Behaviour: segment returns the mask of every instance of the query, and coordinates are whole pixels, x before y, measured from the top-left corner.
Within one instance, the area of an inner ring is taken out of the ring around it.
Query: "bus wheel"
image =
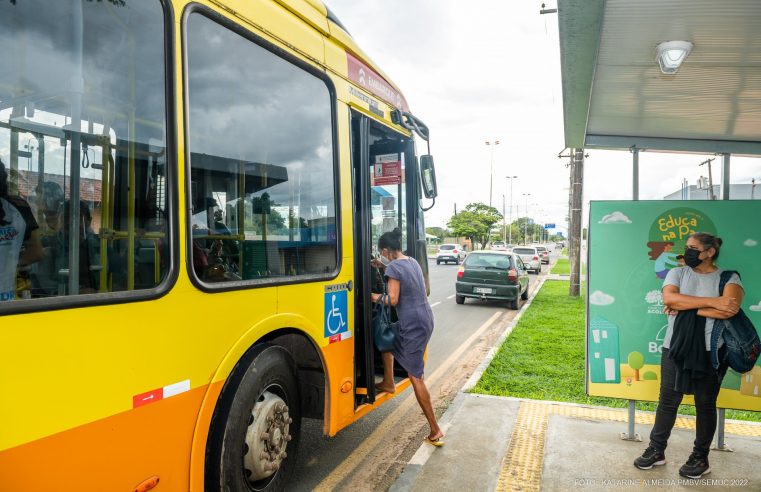
[[[216,410],[221,414],[212,421],[212,432],[217,438],[211,437],[207,459],[206,490],[243,491],[272,491],[284,489],[295,465],[295,457],[300,431],[300,411],[297,382],[294,372],[294,364],[289,353],[280,347],[266,345],[263,350],[255,354],[246,366],[244,374],[234,374],[239,381],[236,388],[229,388],[232,397],[223,390],[222,405]],[[215,429],[215,421],[219,423],[220,429]]]

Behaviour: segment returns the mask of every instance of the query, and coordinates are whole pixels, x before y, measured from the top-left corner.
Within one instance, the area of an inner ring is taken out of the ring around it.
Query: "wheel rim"
[[[265,487],[277,473],[287,456],[286,448],[292,437],[289,432],[292,421],[287,403],[269,387],[263,392],[252,409],[249,418],[249,424],[245,435],[243,463],[244,473],[249,485],[255,490]]]

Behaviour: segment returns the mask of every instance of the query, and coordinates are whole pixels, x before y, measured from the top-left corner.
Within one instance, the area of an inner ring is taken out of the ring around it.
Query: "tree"
[[[443,242],[445,237],[449,236],[449,231],[443,228],[439,227],[426,227],[426,233],[436,236],[440,242]]]
[[[489,235],[492,225],[502,220],[503,217],[496,208],[487,205],[482,203],[469,203],[465,209],[451,218],[447,225],[456,236],[462,236],[471,240],[474,244],[474,250],[476,244],[480,244],[481,249],[485,248],[489,242]]]
[[[644,366],[644,355],[637,351],[633,351],[628,356],[628,364],[635,372],[635,382],[640,380],[639,374],[639,370]]]

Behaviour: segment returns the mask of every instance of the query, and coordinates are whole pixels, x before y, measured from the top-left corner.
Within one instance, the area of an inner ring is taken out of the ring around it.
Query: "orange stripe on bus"
[[[105,489],[130,491],[150,477],[160,477],[161,490],[188,490],[190,450],[199,409],[207,388],[203,386],[172,397],[0,452],[0,491],[51,492],[71,490],[101,492]]]

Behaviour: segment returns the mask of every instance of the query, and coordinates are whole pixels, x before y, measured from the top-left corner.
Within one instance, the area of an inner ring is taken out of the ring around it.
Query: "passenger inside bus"
[[[100,241],[92,229],[92,218],[89,206],[85,201],[79,200],[79,235],[78,276],[79,294],[97,293],[99,285],[99,273],[101,269],[100,258]],[[69,272],[69,238],[72,214],[71,203],[67,199],[63,208],[63,224],[56,236],[56,263],[58,272]],[[60,278],[63,288],[58,292],[65,292],[65,287],[68,282],[68,275],[59,273]]]
[[[207,196],[204,200],[204,210],[194,213],[194,218],[201,217],[200,224],[197,219],[193,225],[193,263],[196,274],[200,279],[210,282],[220,282],[240,279],[237,273],[238,269],[238,256],[239,250],[236,239],[224,239],[217,236],[233,236],[230,230],[223,221],[224,216],[215,199]]]
[[[41,218],[40,227],[40,234],[43,251],[43,259],[31,266],[32,297],[46,297],[58,294],[59,280],[56,267],[55,238],[61,226],[62,220],[61,216],[64,199],[63,191],[58,183],[51,181],[46,181],[36,188],[36,196],[34,201],[37,207],[37,216]]]
[[[8,175],[4,164],[0,159],[0,302],[9,301],[17,298],[17,282],[20,270],[42,259],[42,250],[37,223],[27,202],[19,197],[9,195]],[[25,289],[21,292],[23,298],[29,291]],[[22,278],[28,278],[27,274],[22,274]]]
[[[41,215],[44,220],[40,225],[41,231],[43,238],[43,247],[45,244],[45,236],[53,235],[60,229],[60,221],[61,207],[64,201],[64,193],[59,184],[53,181],[45,181],[42,185],[36,189],[36,202],[38,210],[38,218]]]

